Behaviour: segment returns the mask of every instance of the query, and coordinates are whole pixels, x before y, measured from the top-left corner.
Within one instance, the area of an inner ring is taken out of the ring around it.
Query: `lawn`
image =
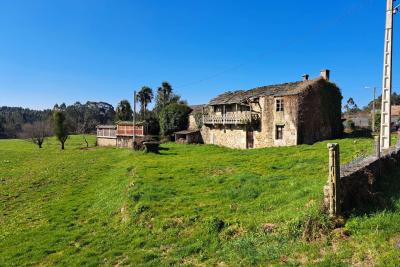
[[[101,265],[112,266],[158,266],[173,265],[200,266],[299,265],[400,265],[400,186],[399,173],[385,178],[380,185],[392,203],[391,208],[364,215],[355,215],[349,218],[342,232],[330,231],[332,226],[328,219],[319,213],[323,195],[322,188],[327,178],[327,142],[293,147],[241,151],[212,146],[164,144],[160,155],[146,154],[125,149],[91,147],[85,150],[81,136],[73,136],[66,142],[66,151],[61,151],[54,138],[46,142],[42,150],[22,140],[0,140],[0,266],[40,265],[89,266]],[[342,163],[348,162],[357,156],[372,152],[373,139],[339,139]],[[318,226],[308,235],[304,234],[305,224],[311,219]],[[96,141],[91,136],[91,145]]]

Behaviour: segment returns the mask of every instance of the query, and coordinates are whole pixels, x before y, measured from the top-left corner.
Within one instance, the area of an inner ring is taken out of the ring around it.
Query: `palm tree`
[[[158,88],[159,93],[161,94],[162,102],[163,106],[165,106],[169,101],[172,91],[172,87],[169,83],[164,81],[163,83],[162,81],[162,86]]]
[[[153,93],[152,89],[146,86],[141,87],[143,88],[137,93],[138,102],[139,101],[141,105],[141,112],[142,120],[145,120],[145,116],[147,108],[147,105],[152,102],[153,97]]]
[[[174,95],[172,87],[168,82],[164,81],[161,85],[157,90],[156,102],[155,107],[154,109],[157,114],[167,105],[173,101],[175,100],[176,96]]]

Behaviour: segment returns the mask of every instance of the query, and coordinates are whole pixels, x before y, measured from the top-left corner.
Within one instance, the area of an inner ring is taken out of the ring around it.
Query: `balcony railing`
[[[203,123],[206,124],[247,124],[260,119],[260,118],[259,114],[248,112],[240,112],[236,113],[231,113],[220,115],[213,114],[203,115]]]

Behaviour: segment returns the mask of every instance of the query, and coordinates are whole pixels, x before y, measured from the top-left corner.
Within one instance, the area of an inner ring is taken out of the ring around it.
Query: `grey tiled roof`
[[[258,87],[253,89],[247,90],[242,90],[231,92],[226,92],[217,96],[210,101],[208,105],[233,104],[238,103],[242,103],[249,99],[252,99],[263,96],[276,96],[295,95],[301,92],[306,88],[318,81],[322,78],[318,78],[314,80],[304,81],[300,81],[280,84]]]

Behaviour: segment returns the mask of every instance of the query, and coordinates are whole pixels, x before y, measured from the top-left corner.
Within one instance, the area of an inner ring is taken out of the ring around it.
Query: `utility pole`
[[[393,6],[393,0],[387,0],[386,17],[385,39],[384,54],[383,82],[382,91],[381,121],[380,137],[381,139],[380,146],[381,144],[381,151],[385,150],[390,148],[391,140],[390,141],[391,121],[391,104],[392,82],[392,59],[393,37],[393,16],[396,9]]]
[[[136,91],[134,91],[133,102],[133,126],[132,128],[133,130],[132,149],[135,150],[135,131],[136,117],[135,119],[136,115]]]

